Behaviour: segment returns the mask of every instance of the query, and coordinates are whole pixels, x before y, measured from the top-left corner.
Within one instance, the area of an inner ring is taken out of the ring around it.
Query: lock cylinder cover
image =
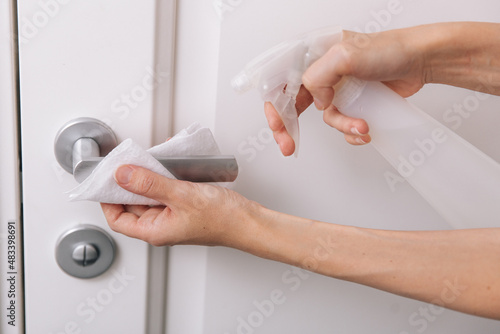
[[[81,225],[64,233],[58,240],[56,248],[56,260],[60,268],[70,275],[79,278],[90,278],[95,277],[105,272],[112,265],[115,255],[115,245],[112,239],[104,230],[92,225]]]

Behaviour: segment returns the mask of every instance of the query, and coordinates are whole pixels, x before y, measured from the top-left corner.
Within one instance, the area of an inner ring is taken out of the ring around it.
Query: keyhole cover
[[[98,250],[94,245],[90,244],[82,244],[77,246],[76,246],[73,252],[72,257],[74,261],[78,264],[82,266],[87,266],[91,265],[97,261],[99,256],[99,254]]]
[[[90,278],[95,277],[105,272],[111,265],[114,259],[115,253],[115,246],[113,241],[109,235],[103,230],[93,225],[81,225],[70,230],[65,233],[59,238],[56,248],[56,259],[59,266],[68,274],[80,278]]]

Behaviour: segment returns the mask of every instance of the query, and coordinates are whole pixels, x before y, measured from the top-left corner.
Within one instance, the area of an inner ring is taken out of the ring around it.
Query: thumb
[[[348,53],[345,47],[342,43],[339,43],[330,48],[328,52],[311,65],[303,74],[302,81],[305,87],[314,98],[314,103],[319,110],[323,110],[329,107],[333,100],[334,93],[333,86],[339,82],[343,76],[349,73]]]
[[[175,181],[144,168],[132,165],[122,165],[115,170],[114,178],[119,186],[133,193],[150,198],[165,204],[169,199],[169,191],[172,191],[173,186],[172,182]]]

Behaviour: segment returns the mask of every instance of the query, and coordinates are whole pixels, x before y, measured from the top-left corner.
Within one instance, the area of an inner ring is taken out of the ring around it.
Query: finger
[[[271,102],[265,102],[264,106],[264,110],[266,118],[268,122],[269,127],[273,132],[278,131],[279,131],[285,128],[282,120],[277,111],[274,107]]]
[[[286,130],[282,130],[284,131],[279,131],[273,132],[273,135],[280,149],[280,150],[284,156],[289,156],[293,154],[295,150],[295,143],[291,136],[290,136]]]
[[[146,205],[125,205],[124,207],[125,211],[132,213],[138,216],[142,216],[150,207]]]
[[[297,110],[298,115],[299,115],[309,107],[313,102],[313,97],[309,91],[302,84],[296,98],[296,102],[295,106]]]
[[[350,73],[348,53],[342,43],[339,43],[330,48],[328,52],[311,65],[305,72],[302,77],[302,81],[305,87],[310,93],[313,96],[315,105],[319,110],[323,110],[329,106],[332,102],[334,94],[333,86],[341,80],[342,76],[347,75]]]
[[[135,214],[126,210],[125,206],[114,204],[106,204],[102,203],[101,206],[109,226],[114,231],[133,238],[144,240],[148,240],[150,237],[155,226],[154,222],[156,221],[157,216],[163,212],[164,207],[153,207],[144,212],[142,216],[138,216]]]
[[[101,207],[108,224],[113,231],[124,234],[128,236],[136,237],[137,234],[135,225],[138,218],[138,216],[125,210],[125,206],[117,204],[111,204],[101,203]]]
[[[293,154],[295,150],[295,143],[293,139],[289,134],[285,127],[281,117],[271,102],[265,102],[264,106],[264,110],[269,127],[273,131],[273,135],[280,148],[280,150],[284,156],[289,156]],[[309,107],[313,100],[312,95],[306,90],[304,86],[301,86],[296,98],[296,102],[295,106],[298,116]]]
[[[278,112],[273,105],[269,102],[265,102],[264,107],[265,115],[269,126],[272,131],[278,131],[280,130],[285,126]],[[313,101],[312,95],[306,90],[304,86],[301,86],[296,98],[296,102],[295,106],[298,114],[299,115],[308,108]]]
[[[114,176],[115,180],[119,186],[133,193],[153,199],[166,205],[172,194],[174,194],[180,181],[167,178],[142,167],[130,165],[123,165],[116,170]]]
[[[334,105],[330,105],[323,113],[323,118],[326,123],[336,129],[346,134],[358,135],[359,136],[367,135],[369,131],[369,127],[365,120],[362,119],[349,117],[341,113]]]
[[[347,143],[354,145],[363,145],[368,143],[371,141],[371,137],[368,135],[362,136],[349,134],[345,134],[344,137]]]
[[[103,212],[108,222],[111,220],[111,221],[116,220],[117,215],[118,215],[125,210],[123,205],[117,204],[100,203]]]
[[[273,131],[273,135],[281,151],[284,156],[288,156],[292,154],[295,150],[295,144],[292,138],[288,133],[286,129],[282,120],[277,111],[274,107],[270,102],[266,102],[264,106],[265,115],[268,121],[269,128]]]

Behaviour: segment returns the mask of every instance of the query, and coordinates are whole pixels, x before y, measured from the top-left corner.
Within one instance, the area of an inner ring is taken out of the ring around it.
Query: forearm
[[[500,230],[494,229],[416,232],[372,230],[312,221],[279,213],[263,208],[246,215],[237,235],[228,234],[231,240],[225,244],[261,257],[286,263],[313,271],[325,275],[369,286],[407,297],[432,303],[471,314],[500,319]]]
[[[411,28],[411,35],[423,54],[424,64],[425,83],[441,83],[470,89],[500,96],[500,24],[496,23],[464,22],[452,22],[427,25]]]

